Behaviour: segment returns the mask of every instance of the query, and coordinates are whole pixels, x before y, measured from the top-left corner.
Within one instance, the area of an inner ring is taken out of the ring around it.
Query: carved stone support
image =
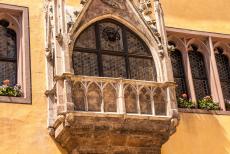
[[[113,153],[111,154],[120,153],[138,153],[161,154],[161,146],[168,140],[170,136],[175,130],[177,124],[176,119],[177,119],[175,114],[175,118],[167,118],[147,117],[143,116],[143,117],[127,115],[116,115],[88,113],[69,113],[64,116],[65,120],[62,119],[63,123],[59,121],[59,125],[54,129],[55,133],[55,138],[63,147],[67,149],[69,153],[75,154],[82,153]]]

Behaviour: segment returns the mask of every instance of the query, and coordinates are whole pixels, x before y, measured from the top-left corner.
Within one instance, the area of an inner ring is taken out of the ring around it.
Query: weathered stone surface
[[[55,139],[65,148],[72,154],[160,154],[160,150],[162,145],[167,141],[170,135],[171,125],[171,119],[166,117],[163,118],[146,116],[130,115],[103,114],[94,113],[77,112],[75,113],[69,113],[65,115],[65,122],[61,123],[55,130]]]

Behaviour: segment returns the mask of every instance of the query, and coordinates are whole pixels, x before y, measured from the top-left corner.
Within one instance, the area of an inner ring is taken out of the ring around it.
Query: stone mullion
[[[155,116],[156,115],[155,112],[155,108],[154,95],[154,89],[152,86],[150,90],[151,103],[152,115]]]
[[[209,41],[210,57],[210,61],[209,59],[210,63],[210,83],[211,93],[214,100],[220,103],[220,107],[225,111],[226,111],[225,107],[223,94],[221,86],[221,82],[220,82],[218,70],[215,57],[215,53],[213,44],[212,37],[209,36]]]
[[[54,67],[52,61],[53,63],[52,46],[52,40],[50,39],[51,37],[52,26],[50,16],[52,16],[51,12],[50,11],[51,2],[49,1],[47,1],[46,6],[45,15],[46,31],[45,29],[46,35],[45,47],[46,59],[46,74],[47,72],[46,78],[47,84],[46,82],[46,87],[48,91],[52,90],[53,87],[54,89],[53,75],[54,77],[53,70],[54,72]],[[53,94],[49,94],[48,96],[47,94],[48,108],[48,127],[52,127],[55,121],[56,117],[56,110],[55,95]]]
[[[189,91],[190,96],[193,102],[196,102],[196,97],[195,90],[194,86],[193,81],[192,73],[190,64],[188,52],[188,48],[186,46],[186,50],[187,51],[183,52],[182,53],[183,62],[185,70],[185,74],[187,81],[187,87],[189,88],[187,88]]]
[[[72,84],[71,80],[67,78],[67,79],[64,80],[64,86],[63,90],[64,102],[63,104],[65,104],[65,109],[64,109],[65,111],[63,112],[70,112],[74,111],[74,104],[72,98]]]
[[[123,114],[126,113],[125,107],[124,94],[124,86],[122,81],[121,79],[118,83],[118,90],[117,105],[118,109],[117,109],[119,114]]]
[[[141,114],[140,101],[140,90],[141,90],[139,86],[137,84],[136,88],[136,92],[137,96],[136,97],[137,101],[136,99],[137,103],[137,110],[138,114]]]

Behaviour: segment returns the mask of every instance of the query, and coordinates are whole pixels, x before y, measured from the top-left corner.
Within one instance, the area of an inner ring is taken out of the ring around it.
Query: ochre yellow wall
[[[30,30],[32,78],[32,104],[28,105],[4,103],[0,103],[0,154],[65,154],[65,151],[56,144],[49,135],[47,129],[47,103],[44,95],[45,87],[45,66],[44,43],[44,23],[43,0],[0,0],[0,3],[4,3],[29,7],[30,19]],[[230,117],[226,116],[196,115],[198,114],[183,114],[181,122],[177,132],[164,146],[162,152],[164,154],[226,154],[230,153]],[[166,17],[166,22],[168,26],[217,32],[230,33],[230,28],[227,24],[230,20],[230,16],[229,9],[225,10],[229,3],[229,0],[222,0],[218,1],[210,0],[194,0],[190,7],[190,0],[162,0],[163,5]],[[77,6],[80,0],[69,0],[66,4]],[[195,11],[189,11],[184,7],[187,7]]]
[[[165,16],[165,19],[166,25],[172,27],[189,29],[196,30],[212,32],[223,33],[230,34],[230,12],[229,14],[230,6],[230,1],[228,0],[159,0],[161,1]]]
[[[162,154],[230,154],[230,116],[219,116],[199,114],[193,114],[185,113],[181,115],[181,119],[179,127],[178,126],[177,131],[163,147],[162,150]]]
[[[0,3],[10,4],[22,6],[29,7],[30,34],[31,55],[32,89],[32,104],[28,105],[5,103],[0,103],[0,154],[61,154],[65,154],[64,150],[61,149],[52,139],[49,135],[47,129],[47,104],[46,99],[44,95],[46,83],[45,78],[45,72],[44,37],[44,17],[43,0],[0,0]],[[78,2],[80,0],[69,0],[68,3]]]

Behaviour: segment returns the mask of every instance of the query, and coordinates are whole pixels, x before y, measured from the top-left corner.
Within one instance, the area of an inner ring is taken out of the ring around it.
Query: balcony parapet
[[[57,141],[71,153],[144,153],[160,153],[160,149],[161,147],[175,131],[179,121],[179,119],[175,105],[175,83],[171,82],[166,82],[162,83],[149,81],[132,80],[119,78],[95,77],[81,76],[77,76],[70,74],[63,74],[65,75],[55,77],[57,88],[56,86],[57,93],[57,104],[62,105],[66,103],[71,105],[63,111],[58,109],[58,115],[52,129],[51,133]],[[60,95],[59,93],[61,89],[65,91]],[[60,99],[62,103],[58,102]]]

